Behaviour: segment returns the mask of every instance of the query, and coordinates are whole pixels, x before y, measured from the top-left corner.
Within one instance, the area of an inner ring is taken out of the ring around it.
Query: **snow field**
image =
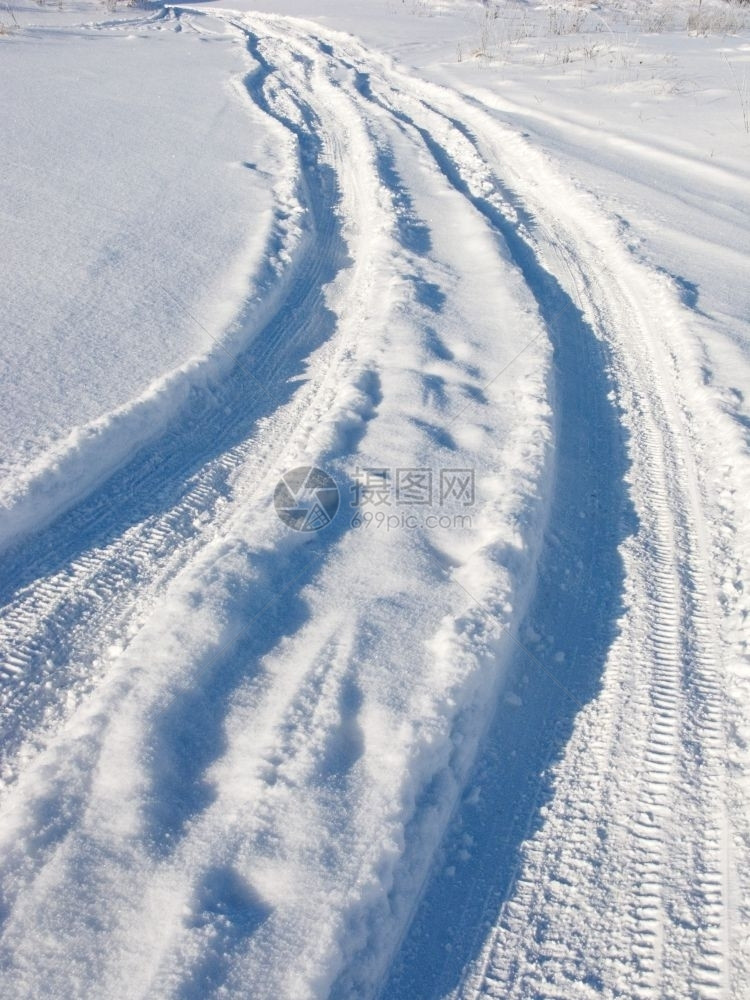
[[[367,11],[290,1],[283,14],[183,7],[85,28],[105,51],[127,32],[172,49],[215,53],[222,80],[232,51],[234,119],[215,133],[265,137],[242,177],[258,180],[263,237],[229,269],[245,305],[211,291],[193,315],[213,317],[221,347],[159,375],[174,396],[127,402],[149,430],[128,438],[109,411],[100,426],[112,465],[104,467],[89,447],[90,477],[70,491],[70,466],[43,464],[53,499],[10,508],[28,537],[4,556],[3,792],[0,801],[1,958],[6,996],[333,997],[742,997],[748,980],[746,559],[746,288],[747,185],[740,130],[709,133],[712,101],[725,112],[729,89],[669,93],[658,53],[701,59],[697,75],[717,72],[716,43],[676,33],[626,44],[629,63],[615,69],[568,25],[541,46],[540,20],[576,14],[554,5],[502,51],[457,61],[456,30],[482,26],[480,5],[369,5]],[[353,503],[362,470],[472,470],[477,496],[451,522],[367,520]],[[329,527],[311,535],[291,533],[273,513],[273,489],[284,471],[311,463],[337,480],[342,505]],[[166,352],[142,369],[170,368]],[[635,65],[641,46],[652,78]],[[225,212],[216,228],[231,243]]]

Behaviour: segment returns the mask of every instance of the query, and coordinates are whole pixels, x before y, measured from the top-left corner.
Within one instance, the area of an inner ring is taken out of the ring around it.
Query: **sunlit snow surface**
[[[271,182],[279,166],[265,122],[241,92],[247,65],[235,40],[224,33],[182,35],[160,18],[143,16],[122,25],[27,29],[2,38],[1,177],[4,304],[0,373],[3,403],[0,413],[4,502],[9,508],[18,502],[29,479],[35,505],[21,504],[21,524],[32,524],[110,469],[161,424],[184,389],[176,370],[214,353],[221,364],[227,328],[250,290],[249,282],[262,267],[272,221]],[[0,538],[17,526],[7,515],[0,517]],[[66,462],[60,470],[49,470],[54,462]]]
[[[0,236],[3,258],[0,538],[0,992],[3,997],[504,998],[744,998],[750,967],[747,612],[750,175],[747,127],[750,13],[727,4],[602,6],[322,0],[242,0],[241,5],[138,9],[20,7],[0,15]]]

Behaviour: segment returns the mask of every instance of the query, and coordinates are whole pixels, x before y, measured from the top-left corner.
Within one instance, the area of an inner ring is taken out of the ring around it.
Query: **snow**
[[[741,998],[747,990],[750,935],[747,616],[748,488],[750,141],[745,125],[750,16],[740,4],[590,5],[373,0],[223,0],[223,4],[106,11],[102,6],[20,7],[0,46],[4,262],[0,632],[0,973],[3,997],[358,997]],[[277,482],[298,467],[322,468],[340,488],[338,512],[320,531],[293,531],[273,509]]]
[[[243,74],[242,50],[230,33],[217,33],[208,45],[197,32],[181,40],[171,19],[147,20],[147,26],[127,25],[125,29],[33,30],[3,38],[1,130],[5,138],[2,176],[3,244],[13,249],[5,257],[5,333],[0,364],[4,405],[0,416],[4,488],[0,539],[51,514],[96,483],[165,422],[184,397],[190,382],[207,376],[207,361],[221,368],[231,347],[228,331],[254,279],[261,279],[272,231],[272,201],[268,180],[281,169],[264,118],[236,93]]]

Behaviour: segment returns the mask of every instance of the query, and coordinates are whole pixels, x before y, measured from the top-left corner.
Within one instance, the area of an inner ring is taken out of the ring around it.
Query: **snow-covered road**
[[[247,293],[227,334],[204,324],[198,302],[178,306],[207,338],[161,360],[156,383],[132,385],[127,407],[96,416],[96,427],[41,453],[4,491],[0,637],[2,672],[0,847],[2,996],[6,997],[511,998],[742,998],[750,980],[750,817],[747,776],[748,665],[742,660],[749,526],[740,491],[750,480],[741,392],[716,380],[696,330],[714,330],[687,285],[642,252],[624,220],[521,126],[525,113],[484,87],[412,72],[353,36],[294,17],[175,6],[77,32],[148,40],[169,32],[171,46],[235,46],[245,61],[233,95],[258,137],[258,227],[246,243]],[[748,236],[747,173],[648,148],[642,156],[681,177],[690,238],[700,240],[701,184],[711,185],[714,216]],[[273,509],[280,477],[301,466],[323,469],[338,485],[338,511],[320,531],[293,531]],[[544,135],[554,134],[555,114],[536,112]],[[727,318],[740,355],[746,332]]]

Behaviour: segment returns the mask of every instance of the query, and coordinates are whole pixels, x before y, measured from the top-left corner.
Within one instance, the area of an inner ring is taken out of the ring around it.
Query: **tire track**
[[[609,716],[608,779],[598,784],[599,822],[612,829],[625,822],[627,832],[618,831],[625,861],[610,856],[603,875],[590,865],[591,846],[577,860],[589,866],[588,879],[631,886],[615,909],[627,919],[628,933],[623,937],[610,922],[604,933],[604,949],[613,951],[632,996],[650,996],[657,992],[708,997],[727,996],[729,969],[727,917],[730,868],[724,810],[725,729],[719,679],[721,669],[715,619],[717,605],[710,588],[711,556],[701,495],[682,413],[668,383],[664,345],[654,332],[674,324],[677,298],[652,287],[657,279],[638,270],[617,246],[606,257],[581,228],[566,230],[540,206],[534,219],[513,193],[495,195],[504,188],[468,127],[437,107],[446,96],[428,85],[413,85],[400,73],[396,87],[384,82],[362,51],[338,37],[327,51],[344,50],[362,96],[381,105],[419,133],[441,171],[508,237],[508,222],[520,224],[536,255],[555,270],[555,257],[565,262],[559,280],[573,279],[573,289],[601,338],[613,350],[615,383],[632,437],[632,488],[641,525],[629,552],[628,611],[607,669],[630,694],[615,693],[614,706],[603,697],[592,707],[602,725]],[[567,808],[537,844],[528,847],[529,872],[520,877],[518,893],[504,910],[516,931],[503,927],[485,952],[484,971],[468,993],[526,997],[540,982],[523,978],[510,958],[525,937],[528,967],[540,959],[533,931],[522,934],[530,918],[548,926],[551,916],[545,895],[554,876],[555,839],[568,824],[578,799],[565,791],[592,747],[590,742],[572,748],[557,772],[555,798]],[[596,933],[586,933],[586,921],[602,930],[602,916],[575,900],[561,905],[568,918],[554,912],[558,936],[547,956],[560,967],[546,987],[553,990],[572,975],[580,982],[583,973],[570,953],[576,933],[595,947]],[[621,785],[623,765],[634,783],[628,810],[620,806],[613,819],[605,819],[604,805],[616,802],[611,789]],[[598,968],[591,978],[619,997],[617,980]],[[585,906],[572,933],[569,906]],[[634,756],[628,761],[621,747],[625,731]],[[588,885],[581,895],[596,896],[602,886]],[[624,676],[636,663],[637,674],[629,687]],[[413,91],[431,94],[428,102]],[[645,290],[650,311],[642,306]]]
[[[20,747],[67,690],[80,700],[106,672],[107,649],[138,630],[166,586],[237,522],[239,505],[259,521],[280,463],[331,409],[324,452],[335,459],[357,452],[367,422],[382,418],[396,442],[420,428],[420,459],[455,453],[463,422],[492,430],[490,381],[452,355],[429,324],[448,298],[426,261],[432,241],[398,169],[403,161],[425,165],[432,190],[471,220],[473,237],[491,233],[496,260],[522,279],[541,319],[555,350],[556,458],[544,539],[527,560],[537,559],[536,591],[516,596],[521,638],[573,694],[573,706],[521,655],[508,668],[509,700],[499,705],[472,778],[468,771],[502,682],[506,655],[481,612],[456,612],[446,596],[457,559],[425,536],[406,545],[415,577],[393,589],[403,631],[437,634],[442,613],[463,629],[451,664],[426,668],[420,647],[409,648],[417,681],[390,676],[400,653],[388,613],[355,573],[347,590],[337,580],[367,553],[382,573],[395,546],[345,548],[343,529],[320,547],[323,569],[296,574],[303,557],[271,544],[247,575],[238,602],[255,613],[269,579],[291,579],[287,606],[258,632],[236,639],[208,658],[209,638],[174,680],[166,653],[158,675],[123,699],[122,717],[86,730],[96,774],[71,734],[71,760],[49,772],[25,819],[52,816],[20,864],[14,845],[5,858],[11,924],[4,946],[27,957],[22,910],[46,907],[54,880],[83,885],[77,945],[90,950],[91,983],[103,995],[191,995],[192,987],[241,995],[248,981],[268,996],[373,996],[380,981],[386,996],[610,997],[729,997],[728,883],[733,877],[725,821],[725,728],[711,543],[687,416],[663,331],[682,321],[669,289],[630,260],[605,222],[521,138],[457,94],[412,79],[350,39],[288,19],[222,14],[222,21],[244,36],[256,67],[246,81],[248,92],[294,149],[307,233],[273,314],[224,381],[197,391],[186,418],[7,564],[7,747]],[[136,761],[125,848],[115,863],[105,836],[112,792],[103,776],[125,745]],[[101,897],[113,896],[124,864],[138,888],[103,949]],[[267,905],[253,880],[264,871],[268,896],[287,878],[300,911]],[[394,773],[377,782],[371,747],[390,739]],[[510,550],[493,537],[487,576],[501,577]],[[270,402],[249,395],[244,365],[274,389]],[[49,995],[66,995],[66,970],[58,963]],[[491,608],[509,606],[509,592],[493,581]],[[400,363],[399,397],[380,398]],[[357,234],[368,229],[380,240],[361,253]],[[470,784],[494,786],[479,809]],[[67,934],[64,909],[53,909],[50,925]],[[523,505],[496,514],[522,521]],[[187,26],[200,13],[175,9]],[[412,917],[399,960],[392,956]],[[400,322],[401,341],[383,331]],[[342,384],[357,400],[342,403]]]
[[[725,933],[727,860],[720,845],[723,773],[719,700],[716,696],[716,656],[702,567],[710,566],[707,550],[696,547],[694,523],[703,523],[694,478],[685,475],[690,456],[678,434],[682,415],[676,414],[667,386],[650,374],[664,369],[651,331],[672,320],[674,309],[652,312],[647,322],[638,296],[623,286],[622,273],[629,274],[628,261],[611,264],[596,250],[572,239],[557,226],[552,240],[562,249],[598,331],[615,349],[615,375],[631,432],[633,494],[641,524],[629,570],[636,587],[628,594],[628,613],[622,627],[635,633],[624,662],[618,665],[617,648],[607,666],[622,677],[629,667],[645,659],[643,677],[635,684],[649,699],[627,703],[633,748],[642,748],[630,762],[616,743],[610,750],[610,780],[624,765],[639,789],[629,810],[617,809],[614,823],[631,820],[625,845],[624,877],[617,879],[618,857],[605,856],[601,875],[593,871],[590,877],[608,880],[632,898],[625,908],[631,931],[616,950],[632,995],[725,995],[728,959]],[[557,957],[569,957],[541,991],[558,988],[569,977],[587,979],[574,959],[570,965],[570,902],[565,917],[555,914]],[[532,972],[517,979],[506,973],[492,976],[505,996],[525,996],[531,987],[540,988]],[[584,743],[560,769],[558,794],[565,803],[566,790],[590,748]],[[522,905],[514,923],[520,929],[536,911],[535,925],[550,923],[550,909],[537,897],[535,904]],[[546,888],[555,877],[553,869],[537,862],[525,878]],[[513,942],[504,939],[496,944],[487,966],[499,974],[504,964],[498,957],[501,951],[513,953]],[[570,811],[562,811],[546,836],[571,836]],[[585,922],[596,917],[590,910],[578,920],[580,938],[589,942],[584,954],[596,948],[598,934],[585,931]],[[535,962],[534,930],[525,932],[528,967]],[[592,981],[608,982],[601,968],[593,970]],[[605,928],[604,941],[616,939],[617,928]],[[587,260],[596,261],[596,279],[585,269]],[[615,331],[638,333],[625,344]],[[633,952],[633,966],[628,973],[627,949]],[[611,995],[621,995],[611,979]],[[642,657],[643,642],[650,655]],[[622,715],[626,705],[614,706]]]
[[[27,734],[54,727],[106,672],[110,646],[119,649],[162,594],[169,580],[207,541],[221,535],[237,492],[245,503],[266,501],[274,474],[283,466],[285,446],[317,401],[321,388],[320,374],[291,395],[304,358],[334,333],[334,318],[324,303],[321,290],[346,265],[335,180],[318,136],[314,113],[275,81],[269,64],[256,60],[258,68],[245,80],[251,97],[279,128],[280,140],[289,144],[307,231],[302,246],[269,303],[277,310],[249,339],[253,340],[221,384],[192,390],[191,399],[164,435],[140,452],[102,487],[34,539],[3,555],[3,607],[0,613],[0,659],[10,677],[2,691],[4,777],[12,779],[12,759]],[[327,363],[335,365],[339,356],[334,351]]]
[[[311,259],[320,242],[327,270],[311,273],[309,297],[293,288],[296,303],[257,335],[253,356],[285,387],[317,346],[308,382],[273,412],[244,409],[246,431],[235,441],[210,422],[211,398],[195,422],[195,444],[218,432],[207,451],[210,461],[233,463],[223,483],[205,477],[206,459],[179,425],[173,482],[196,506],[179,509],[188,536],[195,516],[211,518],[205,533],[171,547],[170,523],[155,519],[152,542],[131,509],[133,537],[121,539],[125,556],[140,549],[148,572],[161,545],[176,577],[163,579],[171,603],[163,621],[146,607],[151,598],[141,578],[133,582],[146,619],[106,677],[22,772],[9,794],[1,864],[7,906],[1,946],[15,992],[65,996],[75,975],[101,995],[189,995],[198,988],[242,995],[249,980],[268,996],[310,997],[354,974],[368,991],[399,923],[383,920],[397,894],[402,918],[472,752],[477,718],[499,682],[496,626],[456,601],[448,570],[473,558],[483,572],[481,594],[510,616],[512,581],[498,554],[511,549],[522,562],[522,545],[501,536],[507,525],[532,519],[536,478],[543,467],[547,415],[543,375],[532,372],[514,396],[528,419],[506,423],[508,440],[494,441],[482,384],[496,360],[496,335],[466,291],[451,313],[447,293],[463,282],[476,292],[481,281],[428,258],[431,235],[398,175],[402,157],[413,164],[416,148],[393,116],[367,113],[345,67],[259,18],[226,16],[224,22],[242,32],[260,70],[248,81],[254,98],[296,136],[309,216]],[[498,470],[508,468],[517,492],[507,498],[501,481],[488,496],[502,524],[457,540],[424,531],[383,540],[335,528],[315,548],[321,564],[305,568],[305,548],[271,534],[266,548],[253,536],[263,518],[276,445],[282,456],[300,453],[299,440],[315,418],[325,419],[323,456],[421,466],[437,454],[503,480]],[[450,243],[455,231],[472,234],[475,268],[502,286],[495,296],[527,330],[538,326],[522,283],[489,237],[486,224],[439,174],[428,174],[419,196],[440,203],[442,254],[463,268]],[[470,442],[461,446],[443,426],[446,413],[470,402],[476,411],[461,429]],[[456,661],[426,651],[437,628],[455,631]],[[104,607],[109,578],[88,575],[73,585]],[[161,455],[153,450],[143,464],[143,489],[165,480]],[[55,943],[35,954],[33,929],[41,911]],[[108,616],[90,613],[88,650],[114,616],[111,596]],[[99,552],[70,553],[90,572],[99,573]],[[365,939],[373,947],[361,971],[351,958]],[[265,600],[282,584],[283,606],[266,613]],[[326,223],[342,232],[344,241],[332,248],[325,243]],[[263,613],[262,626],[237,633],[236,619],[253,622]],[[122,520],[105,521],[116,547]],[[388,741],[391,765],[384,770],[378,747]],[[86,514],[115,496],[103,489]],[[359,452],[365,429],[379,443]],[[234,397],[222,382],[217,403]],[[54,960],[70,945],[71,962]],[[100,546],[102,563],[114,555]]]

